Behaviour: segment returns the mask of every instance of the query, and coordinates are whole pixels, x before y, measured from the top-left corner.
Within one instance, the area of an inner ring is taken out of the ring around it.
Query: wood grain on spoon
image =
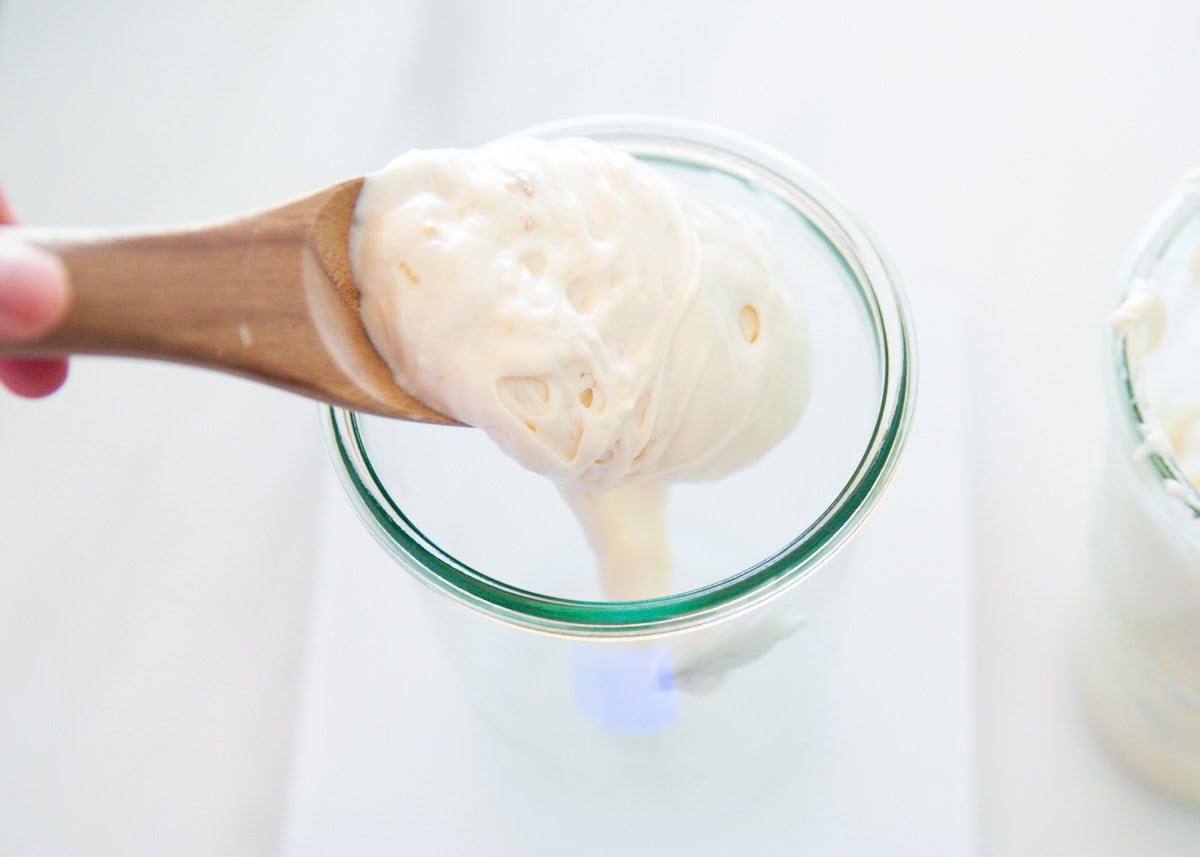
[[[61,256],[71,276],[72,301],[65,320],[42,339],[17,345],[0,345],[0,356],[103,354],[169,360],[233,373],[353,410],[409,420],[446,424],[458,424],[428,407],[398,385],[366,334],[359,313],[358,291],[350,271],[348,241],[353,212],[363,180],[358,177],[277,208],[214,225],[153,232],[106,233],[90,230],[1,227],[0,234],[37,244]]]

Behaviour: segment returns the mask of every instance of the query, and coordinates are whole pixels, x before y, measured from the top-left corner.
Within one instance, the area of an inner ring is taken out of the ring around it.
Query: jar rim
[[[848,272],[867,309],[877,349],[880,389],[874,424],[864,452],[842,489],[816,520],[776,553],[722,580],[684,592],[633,602],[581,601],[528,592],[482,574],[447,554],[426,537],[392,500],[369,459],[355,412],[329,407],[323,419],[335,468],[363,522],[389,554],[420,580],[461,605],[493,619],[539,633],[586,638],[616,638],[666,636],[737,616],[782,594],[824,566],[873,511],[892,478],[908,434],[916,398],[915,336],[909,307],[895,271],[872,234],[856,220],[826,185],[786,155],[735,133],[692,121],[640,115],[611,115],[565,120],[523,131],[522,135],[547,137],[584,136],[619,146],[643,158],[685,147],[691,164],[714,167],[747,181],[771,180],[770,189],[804,214]]]
[[[1145,395],[1144,368],[1137,356],[1129,331],[1110,325],[1107,334],[1107,346],[1113,371],[1109,373],[1108,396],[1111,410],[1124,430],[1122,444],[1141,482],[1148,485],[1163,510],[1169,514],[1183,516],[1194,521],[1200,518],[1200,489],[1185,476],[1181,464],[1173,453],[1152,447],[1145,441],[1153,427],[1153,408]],[[1148,222],[1136,240],[1119,280],[1118,305],[1123,302],[1137,283],[1144,281],[1154,282],[1161,260],[1174,249],[1176,242],[1189,227],[1200,221],[1200,168],[1185,175],[1167,201]]]

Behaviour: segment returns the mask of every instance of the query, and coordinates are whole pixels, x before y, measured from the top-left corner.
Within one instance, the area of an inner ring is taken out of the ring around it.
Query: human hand
[[[58,258],[38,248],[5,237],[4,230],[0,225],[0,342],[18,343],[38,337],[53,328],[65,315],[69,301],[69,289],[66,270]],[[19,395],[29,397],[45,396],[57,390],[65,380],[67,373],[67,360],[63,358],[0,359],[0,383]],[[1,191],[0,194],[0,224],[11,224],[16,221]]]

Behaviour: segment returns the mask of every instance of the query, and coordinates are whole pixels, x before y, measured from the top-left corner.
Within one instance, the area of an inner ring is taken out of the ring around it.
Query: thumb
[[[37,338],[52,329],[66,314],[69,301],[69,290],[66,270],[60,259],[44,250],[21,242],[0,238],[0,342],[17,343]]]

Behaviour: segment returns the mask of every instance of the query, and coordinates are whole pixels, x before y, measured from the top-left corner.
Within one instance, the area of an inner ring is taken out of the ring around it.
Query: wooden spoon
[[[170,360],[233,373],[357,411],[409,420],[445,424],[459,424],[430,408],[399,386],[368,338],[360,318],[358,294],[348,259],[349,229],[363,179],[358,177],[268,211],[211,225],[159,231],[125,233],[6,227],[0,233],[42,246],[61,257],[70,273],[72,300],[66,318],[42,340],[0,346],[0,356],[43,356],[69,354],[103,354]]]

